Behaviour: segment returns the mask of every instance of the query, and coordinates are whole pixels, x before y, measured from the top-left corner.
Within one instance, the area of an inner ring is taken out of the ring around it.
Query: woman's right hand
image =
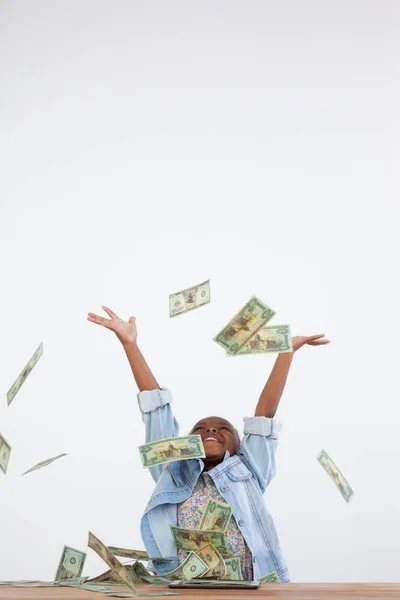
[[[135,345],[137,342],[137,337],[136,318],[131,316],[128,322],[126,322],[121,319],[110,309],[104,306],[100,307],[109,315],[110,319],[106,319],[93,313],[88,313],[87,320],[109,329],[113,331],[123,345]]]

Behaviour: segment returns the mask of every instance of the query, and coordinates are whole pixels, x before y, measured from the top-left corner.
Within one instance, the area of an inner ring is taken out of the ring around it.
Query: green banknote
[[[178,549],[186,551],[196,551],[207,544],[212,544],[218,551],[218,552],[224,556],[228,555],[227,541],[225,532],[219,531],[211,531],[195,529],[187,529],[174,526],[170,526],[174,540]]]
[[[201,558],[207,566],[208,570],[204,573],[200,574],[197,574],[198,578],[200,576],[216,578],[220,577],[224,577],[226,573],[226,568],[224,560],[221,555],[217,550],[212,544],[207,544],[196,551],[197,556]],[[194,576],[193,572],[190,576]]]
[[[210,282],[208,279],[207,281],[169,296],[169,305],[170,317],[173,317],[204,305],[210,302]]]
[[[241,570],[241,562],[239,557],[229,558],[225,559],[226,573],[224,579],[237,580],[242,580],[243,578]]]
[[[275,312],[260,300],[253,296],[247,303],[231,320],[213,340],[220,345],[230,354],[235,354],[275,315]]]
[[[277,573],[275,571],[265,575],[258,580],[261,583],[278,583],[281,581]]]
[[[249,339],[235,355],[251,354],[278,353],[292,352],[292,342],[290,329],[290,325],[274,325],[262,327],[250,340]]]
[[[147,468],[177,460],[185,460],[195,458],[204,458],[205,454],[204,447],[200,435],[191,435],[187,436],[168,438],[162,439],[139,446],[139,451],[143,466]]]
[[[121,580],[119,576],[118,576],[111,570],[107,570],[107,571],[93,578],[88,579],[86,583],[90,584],[99,583],[117,583],[121,584]],[[133,565],[128,565],[126,564],[124,565],[127,570],[132,576],[133,580],[136,580],[136,575],[133,569]]]
[[[206,573],[209,569],[207,564],[198,553],[190,552],[184,561],[174,570],[164,574],[164,577],[169,580],[186,579],[193,577],[199,577]]]
[[[176,558],[150,557],[146,551],[142,550],[136,550],[117,547],[112,546],[108,546],[108,548],[114,555],[131,559],[138,560],[150,561],[155,560],[159,561],[170,562],[176,560]]]
[[[68,455],[64,453],[59,455],[58,455],[49,459],[47,459],[37,464],[33,467],[28,470],[29,471],[24,472],[21,476],[36,470],[44,467],[50,464],[60,458]]]
[[[88,546],[94,550],[106,563],[110,568],[114,574],[118,576],[132,591],[136,593],[133,576],[127,568],[118,561],[118,560],[98,538],[93,533],[89,532]]]
[[[80,578],[81,576],[86,557],[86,553],[80,551],[70,547],[64,546],[55,579],[56,582],[71,579]]]
[[[226,531],[229,522],[234,508],[225,502],[224,503],[214,500],[209,499],[204,510],[198,529],[203,530],[213,530]]]
[[[43,343],[41,343],[27,364],[10,389],[7,394],[7,402],[9,406],[30,373],[39,360],[43,353]]]
[[[317,457],[317,460],[328,474],[342,495],[346,502],[350,501],[354,494],[354,492],[340,471],[332,460],[326,452],[322,449]]]
[[[7,471],[10,455],[11,451],[11,447],[2,435],[0,433],[0,468],[4,473],[4,475]]]

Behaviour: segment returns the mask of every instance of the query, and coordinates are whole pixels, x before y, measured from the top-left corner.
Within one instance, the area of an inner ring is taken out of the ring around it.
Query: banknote
[[[112,570],[107,570],[107,571],[95,577],[88,579],[86,583],[117,583],[121,584],[121,580],[120,580],[119,576],[115,575]],[[133,569],[133,565],[127,565],[126,563],[125,567],[131,574],[133,579],[136,580],[136,575]]]
[[[332,460],[326,452],[322,449],[319,454],[317,458],[318,461],[331,478],[347,503],[350,501],[354,494],[354,492],[340,471]]]
[[[204,447],[200,435],[188,435],[190,436],[175,437],[162,439],[139,446],[139,451],[144,468],[147,468],[177,460],[185,460],[195,458],[204,458],[205,454]]]
[[[275,315],[275,312],[260,300],[253,296],[247,303],[231,320],[213,340],[223,347],[229,354],[235,354]]]
[[[250,340],[249,339],[235,355],[251,354],[278,353],[292,352],[292,342],[290,329],[290,325],[274,325],[262,327]]]
[[[170,317],[173,317],[204,305],[210,302],[210,282],[208,279],[207,281],[169,296],[169,305]]]
[[[174,570],[164,574],[164,575],[168,580],[185,579],[189,579],[193,577],[199,577],[206,573],[209,569],[207,564],[198,554],[191,551],[184,561]]]
[[[11,451],[11,447],[2,435],[0,433],[0,468],[4,473],[4,475],[7,471],[10,455]]]
[[[278,583],[281,581],[277,573],[275,571],[265,575],[258,580],[261,583]]]
[[[176,558],[151,557],[149,557],[147,552],[143,550],[137,550],[121,548],[120,547],[108,546],[108,548],[114,555],[131,559],[137,560],[152,561],[154,560],[167,562],[171,562],[176,560]]]
[[[27,364],[10,389],[7,393],[7,402],[9,406],[16,395],[24,382],[42,355],[43,353],[43,343],[41,343]]]
[[[228,555],[227,541],[225,533],[220,531],[212,531],[193,529],[187,529],[174,526],[170,526],[173,537],[177,547],[179,549],[187,551],[196,551],[206,544],[211,544],[224,556]]]
[[[243,578],[241,568],[241,562],[239,557],[229,558],[225,559],[226,575],[225,573],[224,579],[237,580],[242,580]]]
[[[44,467],[50,464],[56,460],[62,457],[68,455],[64,453],[49,459],[47,459],[37,464],[33,467],[28,470],[29,471],[24,472],[21,476],[36,470]]]
[[[136,593],[133,576],[125,566],[121,564],[118,560],[98,538],[93,533],[89,532],[88,546],[94,550],[106,563],[110,567],[114,574],[118,576],[132,591]]]
[[[80,551],[70,547],[64,546],[55,578],[55,581],[67,580],[68,579],[78,578],[81,576],[86,557],[86,553]]]
[[[152,574],[143,564],[137,561],[132,565],[132,569],[134,573],[135,577],[138,582],[146,582],[155,584],[156,583],[162,583],[167,581],[167,579]]]
[[[215,500],[209,499],[204,510],[198,529],[203,530],[211,530],[226,531],[229,522],[234,508],[225,502],[220,502]]]
[[[197,574],[197,577],[201,576],[214,578],[223,577],[226,575],[226,568],[224,560],[220,554],[212,544],[206,544],[196,551],[197,556],[201,558],[207,565],[208,569],[205,573],[201,574]],[[193,573],[192,576],[196,576]]]

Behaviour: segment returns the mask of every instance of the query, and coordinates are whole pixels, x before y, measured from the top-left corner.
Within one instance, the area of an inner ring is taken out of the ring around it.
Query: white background
[[[136,401],[136,388],[120,344],[112,333],[86,321],[86,313],[107,304],[123,318],[137,316],[140,345],[158,380],[174,392],[174,407],[184,434],[199,417],[217,413],[231,420],[241,429],[243,415],[251,415],[276,356],[229,359],[211,339],[254,293],[278,312],[272,323],[290,323],[294,334],[326,333],[333,342],[326,348],[303,348],[296,356],[278,415],[284,426],[278,452],[278,472],[266,495],[293,581],[399,581],[400,539],[398,333],[398,184],[394,177],[399,103],[399,3],[382,0],[295,1],[157,1],[4,1],[0,2],[1,110],[1,256],[0,431],[13,447],[7,475],[0,474],[0,579],[30,578],[53,579],[64,544],[86,550],[88,529],[108,544],[142,549],[138,522],[154,484],[141,466],[136,446],[143,442],[143,429]],[[211,278],[212,302],[203,309],[169,320],[168,294]],[[356,493],[348,506],[315,458],[322,447],[331,455]],[[6,404],[6,392],[42,340],[45,353],[9,408]],[[20,474],[38,462],[62,452],[70,454],[49,467],[21,478]],[[84,572],[93,575],[107,568],[90,548]]]

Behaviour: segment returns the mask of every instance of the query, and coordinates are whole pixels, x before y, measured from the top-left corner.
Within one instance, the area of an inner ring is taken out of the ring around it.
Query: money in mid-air
[[[169,305],[170,317],[173,317],[204,305],[210,302],[210,281],[208,280],[200,284],[176,293],[169,296]]]
[[[80,551],[70,547],[64,546],[55,579],[55,581],[62,581],[81,577],[82,572],[86,557],[86,553]]]
[[[10,455],[11,451],[11,447],[7,442],[4,437],[0,434],[0,468],[4,473],[4,475],[7,471]]]
[[[43,343],[41,343],[34,353],[32,357],[16,380],[10,389],[7,394],[7,402],[9,406],[16,395],[24,382],[36,364],[43,353]]]
[[[114,574],[118,576],[122,582],[126,584],[132,591],[136,593],[136,590],[134,584],[134,579],[132,575],[126,567],[118,561],[118,560],[98,538],[93,533],[89,532],[88,546],[94,550],[106,563],[110,568]]]
[[[241,569],[241,563],[239,557],[229,558],[225,559],[225,564],[226,570],[225,579],[236,580],[243,580]]]
[[[196,551],[206,544],[211,544],[224,556],[228,555],[227,541],[225,533],[220,531],[211,531],[195,529],[187,529],[174,526],[170,526],[174,540],[178,549],[186,551]]]
[[[258,580],[261,583],[278,583],[281,581],[277,573],[274,571],[262,577]]]
[[[230,354],[236,354],[261,328],[265,326],[268,321],[275,315],[275,312],[260,300],[254,296],[247,303],[231,320],[213,340],[220,345]]]
[[[191,551],[184,561],[174,570],[164,574],[164,577],[170,580],[173,579],[178,579],[183,580],[190,579],[194,577],[200,577],[206,573],[209,569],[208,565],[202,558],[199,554],[192,552]]]
[[[203,530],[213,530],[226,531],[229,522],[234,508],[225,502],[223,503],[215,500],[209,499],[204,510],[198,529]]]
[[[65,453],[63,453],[52,458],[44,460],[28,470],[29,471],[24,472],[21,476],[26,474],[28,473],[44,467],[50,464],[56,460],[62,457],[68,455]]]
[[[206,544],[196,551],[197,556],[201,558],[207,566],[208,570],[200,576],[215,578],[222,577],[226,576],[226,568],[224,560],[221,555],[217,550],[212,544]]]
[[[273,326],[267,326],[263,327],[248,341],[244,345],[235,355],[251,354],[278,353],[292,352],[292,342],[290,329],[290,325],[275,325]]]
[[[342,495],[346,502],[349,502],[354,494],[352,489],[340,471],[332,460],[326,452],[322,449],[319,454],[317,458],[318,461],[331,478]]]
[[[139,451],[144,468],[147,468],[177,460],[185,460],[195,458],[204,458],[205,454],[204,447],[200,435],[189,435],[180,437],[168,438],[162,439],[139,446]]]

